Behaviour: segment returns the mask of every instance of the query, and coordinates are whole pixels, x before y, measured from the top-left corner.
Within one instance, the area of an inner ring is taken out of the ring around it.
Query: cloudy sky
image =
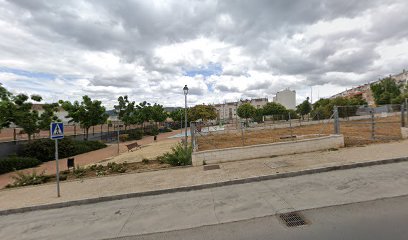
[[[167,1],[95,0],[91,1],[71,0],[0,0],[0,82],[13,92],[36,93],[42,95],[46,101],[69,100],[79,100],[85,94],[102,101],[109,108],[115,104],[118,96],[125,95],[138,102],[144,100],[169,106],[183,106],[182,88],[186,84],[190,87],[189,100],[191,105],[199,103],[215,103],[243,98],[271,97],[278,91],[288,87],[297,91],[298,102],[308,97],[313,86],[313,98],[329,96],[350,87],[376,80],[380,77],[398,73],[408,66],[408,4],[406,0],[253,0],[231,1],[227,0]]]

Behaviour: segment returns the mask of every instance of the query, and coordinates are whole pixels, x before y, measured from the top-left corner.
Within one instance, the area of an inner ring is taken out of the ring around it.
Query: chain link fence
[[[357,106],[336,106],[334,109],[334,115],[335,119],[334,124],[334,132],[338,134],[343,134],[345,138],[345,145],[358,145],[376,142],[382,142],[401,139],[401,127],[405,118],[405,105],[391,104],[377,107]]]
[[[384,142],[401,139],[401,126],[406,126],[408,123],[408,114],[405,106],[396,104],[376,107],[358,106],[335,106],[331,115],[328,119],[321,119],[317,116],[312,116],[301,118],[292,119],[290,115],[272,116],[265,116],[262,123],[251,122],[242,119],[236,123],[227,124],[201,123],[203,122],[192,123],[191,134],[192,138],[191,140],[196,151],[209,150],[269,143],[293,141],[330,135],[331,134],[343,134],[345,138],[345,142],[346,146],[352,146],[366,144],[374,142]]]

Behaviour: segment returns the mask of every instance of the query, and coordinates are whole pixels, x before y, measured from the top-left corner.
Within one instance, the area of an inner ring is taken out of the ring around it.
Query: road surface
[[[352,169],[280,179],[185,192],[142,197],[94,204],[0,216],[0,240],[17,239],[105,239],[187,229],[193,229],[208,225],[224,226],[222,224],[253,219],[253,221],[263,221],[263,217],[267,217],[259,226],[274,226],[270,229],[282,228],[281,224],[276,221],[267,221],[268,217],[281,213],[298,210],[318,209],[326,207],[408,195],[408,162],[399,163]],[[306,211],[306,215],[312,222],[310,235],[320,231],[327,231],[331,232],[335,222],[342,218],[343,214],[328,220],[315,215]],[[406,223],[406,219],[402,219],[408,211],[407,205],[401,206],[400,212],[385,212],[387,205],[382,204],[380,211],[389,214],[389,219],[395,218],[401,220],[401,224]],[[349,228],[359,228],[358,223],[366,224],[371,218],[359,218],[357,214],[354,221],[346,220],[342,223],[344,228],[349,221]],[[374,220],[373,225],[366,228],[374,227],[382,222]],[[322,213],[330,217],[330,212]],[[400,225],[395,225],[400,229]]]
[[[334,240],[352,239],[365,240],[381,239],[394,240],[406,240],[408,235],[408,229],[406,224],[408,221],[408,196],[394,198],[322,208],[303,211],[302,214],[307,220],[308,224],[304,226],[288,228],[280,221],[277,216],[271,216],[235,222],[201,227],[183,230],[137,236],[114,238],[116,240],[157,240],[161,239],[172,240],[210,240],[214,239],[231,240],[271,240],[275,239],[280,240],[300,239],[305,240],[327,239]]]

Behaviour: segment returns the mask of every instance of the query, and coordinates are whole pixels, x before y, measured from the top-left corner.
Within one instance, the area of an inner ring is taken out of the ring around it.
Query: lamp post
[[[185,149],[187,149],[187,98],[188,90],[189,90],[186,84],[183,89],[183,90],[185,97],[185,139],[184,146],[185,144]]]

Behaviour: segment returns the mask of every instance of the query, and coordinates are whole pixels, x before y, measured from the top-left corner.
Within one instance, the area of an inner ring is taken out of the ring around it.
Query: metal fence
[[[277,118],[268,118],[262,123],[247,122],[245,119],[241,119],[242,121],[237,124],[236,123],[221,125],[198,123],[191,123],[192,128],[191,132],[193,145],[196,150],[206,150],[261,144],[278,142],[291,141],[310,138],[332,134],[333,132],[330,122],[333,122],[333,119],[317,120],[313,120],[310,117],[309,120],[293,119],[290,116],[282,119]]]
[[[96,140],[109,141],[112,137],[117,136],[118,126],[114,124],[104,124],[100,125],[97,125],[90,128],[88,134],[88,140]],[[23,129],[18,127],[11,128],[5,128],[0,131],[0,142],[19,141],[24,141],[29,139],[26,133],[24,133]],[[86,135],[85,132],[86,130],[79,125],[66,124],[68,125],[64,125],[64,135],[75,138],[77,140],[85,139]],[[51,132],[47,131],[41,131],[32,135],[32,140],[44,138],[49,138]],[[121,133],[128,130],[143,129],[142,125],[130,125],[126,126],[122,125],[118,128]],[[149,128],[153,125],[147,125],[143,128]]]
[[[346,146],[359,145],[374,142],[401,139],[401,126],[408,125],[408,117],[406,106],[400,105],[386,105],[373,108],[365,106],[335,106],[329,119],[320,119],[317,117],[311,116],[304,119],[291,119],[290,115],[285,117],[275,117],[265,118],[263,123],[248,122],[244,119],[237,123],[226,124],[196,123],[191,123],[191,133],[193,146],[197,151],[217,149],[278,142],[291,141],[317,137],[332,134],[343,134],[345,138],[345,142]]]
[[[404,124],[406,108],[404,105],[395,104],[393,105],[386,105],[377,107],[357,106],[338,106],[334,107],[334,133],[344,135],[346,145],[356,145],[369,143],[375,141],[379,141],[396,140],[401,138],[401,128]]]

